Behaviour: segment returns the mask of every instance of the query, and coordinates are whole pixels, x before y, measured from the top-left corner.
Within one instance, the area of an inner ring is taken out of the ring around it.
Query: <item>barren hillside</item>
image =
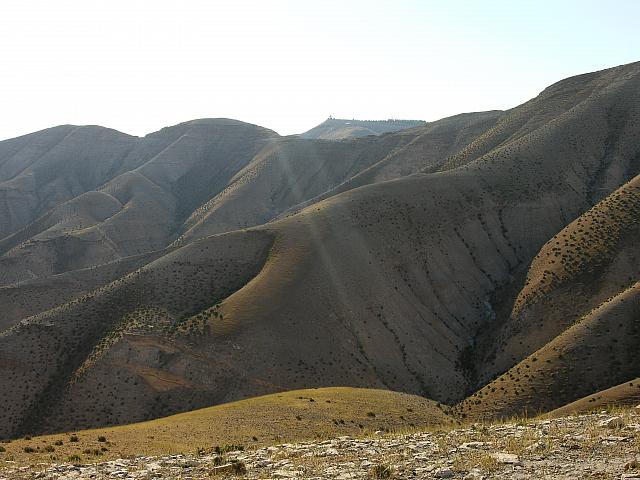
[[[70,187],[59,189],[68,175],[18,174],[20,161],[27,170],[64,162],[50,153],[56,140],[70,150],[64,139],[35,135],[0,143],[5,211],[0,243],[0,329],[0,399],[7,408],[0,412],[0,436],[94,427],[138,421],[258,395],[299,388],[341,386],[380,388],[417,394],[454,406],[459,414],[504,416],[532,410],[547,411],[636,378],[638,299],[638,176],[640,172],[640,63],[636,63],[559,81],[530,101],[509,111],[465,114],[396,133],[333,142],[280,136],[259,127],[221,119],[188,122],[140,139],[113,133],[127,147],[106,149],[113,158],[101,176],[69,175]],[[44,191],[59,192],[40,204],[31,197],[40,187],[22,194],[14,181],[35,181]],[[101,160],[86,146],[80,150],[100,164]]]

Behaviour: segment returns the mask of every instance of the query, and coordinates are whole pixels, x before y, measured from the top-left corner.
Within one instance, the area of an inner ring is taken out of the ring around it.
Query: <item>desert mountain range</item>
[[[468,419],[548,412],[608,394],[621,403],[637,399],[640,341],[640,62],[561,80],[543,90],[538,96],[511,110],[468,113],[394,131],[346,131],[325,123],[302,135],[281,136],[269,129],[225,118],[188,121],[139,138],[98,126],[60,126],[0,142],[0,405],[0,437],[130,423],[259,395],[302,388],[343,386],[384,389],[416,394],[453,407],[453,412]]]

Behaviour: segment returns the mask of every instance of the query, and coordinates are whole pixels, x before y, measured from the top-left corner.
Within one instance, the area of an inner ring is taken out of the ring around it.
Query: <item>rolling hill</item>
[[[638,245],[640,150],[640,62],[562,80],[512,110],[463,114],[399,132],[334,141],[278,136],[267,129],[229,120],[202,120],[181,124],[141,138],[112,133],[121,150],[70,141],[58,129],[0,143],[4,215],[0,232],[0,398],[6,407],[0,414],[0,435],[6,436],[108,426],[139,421],[285,390],[343,386],[397,390],[454,406],[457,414],[470,418],[550,411],[637,377]],[[103,165],[106,173],[92,177],[85,172],[58,177],[57,170],[77,170],[76,162]],[[55,142],[73,154],[68,166],[56,153]],[[37,189],[20,190],[18,182],[36,181]]]
[[[73,432],[78,441],[69,441],[71,435],[66,433],[17,440],[5,445],[6,453],[19,462],[49,461],[53,450],[57,459],[63,459],[75,456],[85,462],[129,457],[133,451],[138,455],[161,455],[203,451],[209,452],[216,448],[251,448],[278,443],[329,438],[347,435],[364,435],[379,431],[389,432],[450,425],[456,422],[434,402],[421,397],[383,390],[343,388],[323,388],[291,391],[253,398],[188,412],[150,421],[109,428]],[[30,445],[34,452],[24,452]]]

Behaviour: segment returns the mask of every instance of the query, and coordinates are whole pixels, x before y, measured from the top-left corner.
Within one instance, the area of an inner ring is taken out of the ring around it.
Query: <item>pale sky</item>
[[[139,136],[193,118],[228,117],[265,126],[283,134],[300,133],[323,121],[328,116],[367,119],[399,118],[433,120],[462,112],[511,108],[538,94],[547,85],[568,76],[640,60],[640,1],[632,0],[466,0],[339,0],[254,0],[0,0],[0,140],[60,124],[98,124]]]

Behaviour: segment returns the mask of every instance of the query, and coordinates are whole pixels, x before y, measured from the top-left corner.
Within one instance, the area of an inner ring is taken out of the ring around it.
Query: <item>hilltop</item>
[[[4,444],[5,451],[0,453],[0,470],[6,460],[27,464],[61,461],[73,456],[83,463],[109,460],[131,456],[193,453],[199,450],[210,450],[215,446],[236,445],[253,449],[278,443],[332,438],[347,435],[358,436],[370,434],[376,431],[396,431],[408,428],[425,428],[456,423],[435,402],[416,396],[382,390],[343,388],[296,390],[247,399],[140,423],[100,429],[77,431],[16,440]]]
[[[377,135],[426,125],[426,122],[421,120],[398,120],[394,119],[384,120],[371,120],[339,119],[330,117],[315,127],[301,134],[301,138],[332,140],[340,140],[348,138],[361,137],[371,135]]]

